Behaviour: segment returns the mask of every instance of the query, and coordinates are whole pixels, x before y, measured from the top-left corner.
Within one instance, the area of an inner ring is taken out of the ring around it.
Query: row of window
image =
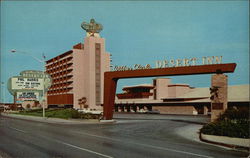
[[[69,82],[67,81],[72,78],[73,75],[69,75],[64,77],[53,79],[53,84],[60,83],[61,81],[61,83],[65,82]]]
[[[58,71],[62,69],[65,69],[69,67],[74,63],[71,62],[67,62],[60,64],[61,65],[54,66],[50,68],[47,68],[47,71],[53,72]]]
[[[50,62],[55,62],[57,60],[63,59],[68,56],[69,56],[74,52],[71,50],[68,51],[62,54],[47,61],[45,62],[48,64],[52,63]]]
[[[59,77],[60,79],[60,77],[67,76],[67,74],[71,73],[73,69],[68,69],[70,70],[66,70],[53,74],[49,75],[54,79],[55,79]]]
[[[68,82],[58,83],[52,83],[54,84],[50,87],[54,86],[58,86],[56,85],[63,86],[62,84],[72,84],[74,82],[72,81],[66,81]]]
[[[54,68],[46,71],[51,74],[56,73],[63,70],[68,69],[73,69],[70,67],[74,64],[73,63],[70,63],[63,65],[59,67]]]
[[[64,87],[68,87],[71,83],[65,82],[67,83],[61,83],[53,85],[49,88],[52,90],[53,89],[56,89]]]
[[[47,64],[46,68],[47,66],[47,68],[51,68],[57,65],[59,65],[69,61],[72,60],[73,57],[71,56],[68,57],[63,59],[62,58],[58,59],[56,59],[52,62]]]
[[[72,87],[69,87],[65,88],[53,90],[49,90],[47,93],[49,95],[50,94],[59,93],[63,93],[68,92],[73,89]]]

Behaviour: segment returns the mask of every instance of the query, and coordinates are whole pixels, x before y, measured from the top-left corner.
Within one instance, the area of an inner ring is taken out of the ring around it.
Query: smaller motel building
[[[186,114],[191,115],[202,114],[207,115],[211,110],[210,92],[209,87],[198,88],[192,87],[187,84],[172,84],[170,78],[157,78],[153,80],[153,84],[144,84],[132,86],[127,86],[123,88],[124,92],[116,95],[115,106],[115,111],[120,112],[133,112],[154,111],[158,111],[162,114]],[[228,107],[243,108],[249,110],[249,103],[250,105],[249,96],[249,85],[235,85],[233,86],[228,86]]]

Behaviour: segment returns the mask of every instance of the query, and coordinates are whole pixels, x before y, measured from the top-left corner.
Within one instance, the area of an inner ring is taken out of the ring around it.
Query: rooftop
[[[139,85],[130,86],[126,86],[121,90],[125,90],[137,88],[150,88],[151,89],[155,87],[151,84],[141,84]]]
[[[250,101],[249,94],[249,86],[248,84],[246,85],[234,85],[228,86],[228,101],[232,102],[234,101],[241,102]],[[195,100],[191,100],[197,102],[197,98],[204,98],[199,100],[203,102],[205,102],[210,101],[209,96],[210,98],[210,92],[209,87],[203,87],[201,88],[195,88],[190,91],[192,92],[190,92],[178,97],[178,98],[182,98],[186,99],[188,98],[192,98]]]

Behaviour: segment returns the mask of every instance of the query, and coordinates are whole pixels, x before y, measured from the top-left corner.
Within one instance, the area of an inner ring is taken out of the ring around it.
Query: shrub
[[[248,120],[249,118],[249,110],[245,109],[240,109],[230,108],[232,109],[228,109],[222,114],[221,114],[217,120],[217,121],[228,120]]]
[[[85,114],[81,113],[81,118],[84,119],[99,119],[101,115],[100,114],[96,114],[84,113]]]
[[[249,130],[250,126],[249,125],[250,121],[249,120],[249,111],[247,110],[228,109],[214,122],[212,122],[203,126],[202,130],[201,128],[201,133],[212,135],[225,136],[243,138],[248,138],[250,137]]]
[[[80,118],[80,114],[77,110],[73,109],[71,109],[71,118]]]
[[[71,109],[59,109],[61,110],[57,110],[49,112],[48,113],[47,117],[51,117],[62,118],[67,118],[65,119],[72,118],[80,118],[80,116],[77,110]]]

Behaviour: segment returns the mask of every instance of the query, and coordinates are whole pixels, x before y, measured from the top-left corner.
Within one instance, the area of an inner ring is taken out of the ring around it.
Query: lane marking
[[[160,150],[164,150],[169,151],[180,153],[190,155],[201,157],[208,158],[215,158],[211,156],[202,155],[189,152],[178,150],[167,148],[156,146],[145,144],[138,143],[132,142],[128,142],[126,141],[125,143],[128,143],[136,145],[140,145],[146,147],[152,148]],[[107,137],[103,136],[96,135],[83,132],[73,132],[79,134],[86,135],[94,137],[106,139],[114,141],[122,142],[124,143],[124,141],[117,139]]]
[[[77,149],[85,151],[91,153],[104,157],[109,158],[115,158],[104,154],[99,153],[88,149],[79,147],[71,144],[60,141],[52,138],[53,139],[39,135],[41,138],[45,138],[46,139],[55,141],[55,142],[63,144]],[[12,127],[9,126],[9,128],[10,128],[23,133],[29,133],[27,132],[22,130]]]
[[[28,133],[26,131],[22,130],[12,127],[9,126],[9,128],[23,133]]]
[[[58,140],[52,139],[53,140],[57,142],[71,147],[81,150],[91,153],[104,157],[109,158],[115,158],[113,157],[99,153],[91,150],[79,147],[68,143],[63,142]],[[9,128],[15,130],[19,132],[26,133],[28,133],[26,131],[19,129],[9,126]]]
[[[89,152],[103,157],[109,158],[113,158],[113,157],[99,153],[91,150],[79,147],[71,144],[59,141],[57,141],[63,144],[77,149]]]
[[[174,152],[181,153],[185,154],[190,155],[201,157],[209,158],[213,158],[214,157],[203,155],[197,154],[189,152],[178,150],[167,148],[156,146],[145,144],[138,143],[134,143],[134,144],[143,146],[148,147],[155,148],[156,149],[170,151]]]

